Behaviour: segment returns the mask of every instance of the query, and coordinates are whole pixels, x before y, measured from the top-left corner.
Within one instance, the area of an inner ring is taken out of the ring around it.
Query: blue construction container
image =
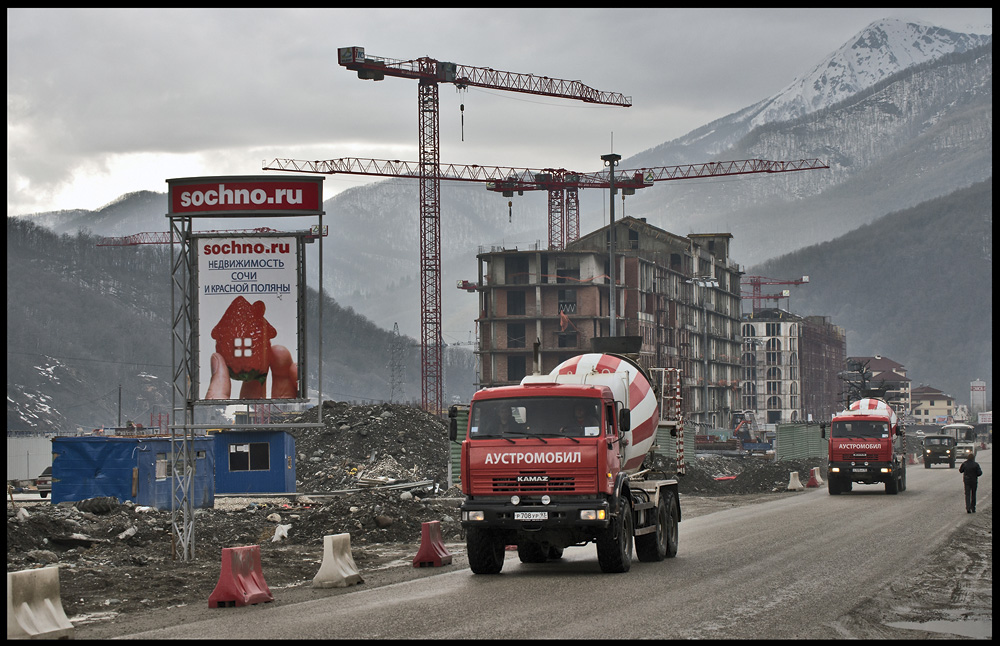
[[[215,441],[215,453],[218,458],[215,465],[215,492],[221,494],[281,493],[296,494],[295,445],[293,436],[286,431],[249,431],[222,431],[212,434]]]
[[[175,441],[180,451],[180,441],[165,437],[78,436],[74,437],[56,437],[52,439],[53,467],[52,472],[53,482],[51,500],[53,504],[66,501],[74,502],[96,497],[116,497],[121,501],[130,500],[139,505],[151,506],[161,510],[171,510],[173,480],[170,463],[171,442]],[[210,508],[214,506],[215,484],[215,443],[211,437],[198,437],[193,440],[195,471],[187,492],[194,508]]]

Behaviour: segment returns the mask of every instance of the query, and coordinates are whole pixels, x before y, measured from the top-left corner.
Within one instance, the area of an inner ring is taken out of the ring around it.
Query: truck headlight
[[[838,467],[831,467],[830,470],[833,473],[838,473],[840,472],[840,468]]]
[[[463,520],[470,521],[482,521],[485,519],[484,512],[480,510],[475,510],[471,511],[466,511],[462,513],[463,517]]]
[[[586,510],[580,510],[580,519],[592,521],[595,520],[606,520],[606,510],[602,509],[592,509]]]

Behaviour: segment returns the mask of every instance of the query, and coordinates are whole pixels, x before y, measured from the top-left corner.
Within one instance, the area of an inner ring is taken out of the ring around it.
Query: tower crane
[[[611,185],[610,170],[588,173],[552,168],[537,169],[502,166],[439,164],[430,172],[435,179],[485,183],[488,190],[510,197],[516,192],[544,190],[549,192],[548,230],[549,250],[561,249],[579,237],[579,222],[577,190],[587,188],[609,189]],[[777,173],[830,168],[819,159],[781,161],[750,159],[634,169],[615,171],[614,189],[622,189],[626,195],[660,181],[730,176],[757,173]],[[272,170],[326,174],[349,174],[405,178],[425,177],[419,163],[410,161],[356,158],[352,157],[318,161],[275,159],[263,165],[263,170]],[[562,212],[563,199],[566,204],[566,212]]]
[[[100,238],[96,246],[132,246],[146,244],[170,244],[174,242],[171,238],[171,232],[144,232],[123,236],[112,236]],[[212,230],[202,231],[197,233],[221,233],[232,234],[255,233],[277,233],[278,230],[267,227],[259,227],[248,229]]]
[[[559,249],[579,237],[578,213],[569,227],[563,228],[556,225],[562,221],[552,209],[554,191],[575,197],[578,190],[584,188],[611,188],[611,170],[588,173],[549,168],[537,169],[496,166],[441,164],[428,164],[409,161],[359,158],[352,157],[318,161],[277,159],[263,165],[264,170],[330,174],[349,174],[403,178],[418,178],[422,182],[448,180],[485,183],[488,190],[511,196],[518,191],[549,190],[549,249]],[[757,173],[777,173],[830,168],[818,159],[783,161],[752,159],[748,160],[713,162],[615,171],[613,186],[628,191],[634,191],[661,181],[730,176]],[[421,206],[422,338],[422,357],[438,355],[437,364],[423,363],[425,387],[423,405],[428,406],[428,384],[439,378],[440,373],[430,374],[433,369],[440,370],[440,335],[428,336],[431,324],[440,327],[440,258],[439,223],[431,241],[426,238],[423,210],[426,205],[422,202]],[[431,258],[434,262],[434,291],[424,289],[424,272],[431,264]],[[473,292],[476,286],[465,280],[458,288]],[[427,242],[434,242],[433,256],[427,256]],[[434,308],[428,306],[425,299],[434,296]]]
[[[752,299],[752,311],[755,313],[760,310],[762,301],[767,300],[777,300],[788,297],[789,293],[766,295],[761,294],[761,285],[801,285],[809,282],[809,276],[804,276],[794,280],[784,280],[771,278],[760,276],[746,276],[743,281],[743,286],[751,286],[751,293],[742,293],[742,298],[748,298]]]
[[[618,93],[598,91],[578,81],[563,80],[529,74],[521,74],[440,61],[427,57],[408,60],[391,59],[366,55],[363,46],[338,48],[339,65],[356,72],[360,79],[379,81],[388,76],[418,80],[418,139],[419,161],[421,329],[422,362],[424,373],[422,382],[422,407],[436,413],[443,409],[441,333],[440,183],[437,174],[440,161],[438,84],[450,83],[461,89],[475,87],[578,100],[588,103],[624,107],[631,107],[631,98]]]

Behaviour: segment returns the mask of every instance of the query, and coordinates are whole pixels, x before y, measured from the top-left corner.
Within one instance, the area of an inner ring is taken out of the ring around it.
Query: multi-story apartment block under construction
[[[846,365],[846,335],[844,329],[831,323],[828,317],[814,316],[803,317],[778,308],[767,308],[745,314],[742,329],[744,348],[743,359],[742,408],[756,412],[757,418],[765,423],[823,421],[844,407],[840,376]]]
[[[676,235],[650,225],[643,220],[626,217],[578,239],[560,250],[490,248],[478,253],[480,294],[479,335],[480,382],[483,387],[513,384],[535,369],[545,374],[568,357],[593,350],[592,339],[611,336],[631,338],[633,347],[628,350],[647,368],[680,368],[682,377],[683,412],[688,428],[730,428],[733,410],[740,410],[739,385],[741,374],[741,317],[740,268],[729,257],[730,233]],[[533,366],[535,342],[539,344],[540,366]],[[613,255],[609,254],[612,225],[616,243]],[[617,306],[612,318],[612,292]],[[616,278],[613,291],[610,276]]]

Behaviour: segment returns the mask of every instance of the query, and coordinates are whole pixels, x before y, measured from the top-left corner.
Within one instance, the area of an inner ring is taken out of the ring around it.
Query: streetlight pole
[[[609,232],[610,236],[609,247],[610,269],[609,273],[610,287],[609,304],[610,316],[609,335],[613,337],[617,336],[616,329],[617,298],[616,291],[616,263],[615,259],[616,241],[614,202],[614,198],[616,191],[614,183],[615,167],[621,158],[618,154],[610,153],[600,157],[609,168],[609,188],[610,198],[609,217],[610,225]]]

